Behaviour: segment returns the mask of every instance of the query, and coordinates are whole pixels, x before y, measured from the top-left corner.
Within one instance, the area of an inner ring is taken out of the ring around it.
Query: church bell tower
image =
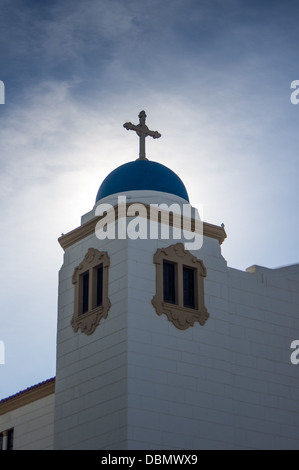
[[[145,123],[146,117],[144,110],[139,115],[139,124],[125,123],[124,127],[137,133],[140,144],[139,158],[124,164],[112,171],[100,185],[93,210],[81,217],[81,225],[58,239],[64,251],[63,263],[59,273],[58,319],[54,443],[54,449],[182,449],[199,448],[197,382],[204,379],[207,365],[198,352],[204,335],[209,335],[214,326],[209,311],[209,283],[208,268],[212,261],[217,263],[218,280],[225,275],[226,263],[220,252],[220,245],[226,236],[224,228],[203,223],[197,210],[191,206],[186,188],[181,180],[172,170],[161,164],[147,159],[145,151],[146,137],[159,138],[159,132],[149,130]]]

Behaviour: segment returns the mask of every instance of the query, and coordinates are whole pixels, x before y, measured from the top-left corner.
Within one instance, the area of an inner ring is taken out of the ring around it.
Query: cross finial
[[[135,125],[130,122],[125,123],[123,126],[124,127],[128,130],[135,130],[140,139],[140,144],[139,159],[146,160],[145,147],[145,139],[148,135],[154,138],[155,139],[161,137],[160,133],[156,131],[152,131],[146,126],[145,122],[146,118],[146,114],[144,110],[139,113],[139,124]]]

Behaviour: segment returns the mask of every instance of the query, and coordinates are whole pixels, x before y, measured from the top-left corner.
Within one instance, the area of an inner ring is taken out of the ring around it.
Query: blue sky
[[[193,0],[121,0],[43,1],[1,0],[0,31],[0,79],[5,83],[5,104],[0,106],[1,262],[1,307],[0,340],[5,342],[6,364],[0,366],[0,399],[55,375],[55,354],[57,303],[57,274],[62,262],[62,250],[57,241],[57,237],[79,225],[81,215],[92,209],[99,186],[107,174],[119,165],[138,157],[138,143],[135,135],[122,129],[124,121],[138,122],[138,112],[144,108],[148,116],[148,126],[163,135],[159,140],[147,139],[147,157],[172,168],[184,181],[193,205],[202,204],[204,221],[225,225],[228,237],[221,248],[229,266],[244,270],[254,263],[272,268],[298,262],[298,152],[299,106],[291,103],[291,81],[299,79],[298,24],[299,5],[297,1]]]

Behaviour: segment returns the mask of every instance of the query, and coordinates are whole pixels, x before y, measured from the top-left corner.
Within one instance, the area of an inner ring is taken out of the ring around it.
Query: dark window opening
[[[166,302],[174,304],[176,303],[175,274],[175,263],[172,263],[164,261],[163,264],[163,298],[164,302]]]
[[[0,434],[0,450],[13,450],[13,428],[1,433]]]
[[[88,311],[89,305],[89,272],[87,272],[82,275],[82,313],[86,313]]]
[[[183,299],[184,307],[191,308],[195,309],[194,308],[196,307],[195,292],[195,274],[196,274],[194,269],[184,266],[183,269]]]
[[[103,264],[96,269],[96,270],[97,290],[96,288],[97,296],[96,305],[99,306],[101,306],[103,301]]]
[[[11,430],[8,430],[7,443],[7,450],[13,450],[13,434],[14,430],[13,429],[9,429]]]

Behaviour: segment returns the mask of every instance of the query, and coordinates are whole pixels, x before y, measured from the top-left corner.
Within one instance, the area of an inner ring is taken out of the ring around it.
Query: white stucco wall
[[[126,405],[127,393],[126,382],[127,360],[127,250],[125,241],[100,241],[93,235],[79,242],[67,250],[63,267],[60,272],[59,291],[59,312],[58,316],[56,394],[55,417],[55,432],[54,445],[55,449],[70,449],[115,448],[124,446],[126,429]],[[109,252],[110,259],[109,280],[109,297],[112,304],[107,319],[101,321],[94,333],[89,336],[79,331],[75,333],[70,324],[74,309],[74,291],[72,281],[73,271],[81,262],[90,247]]]
[[[210,317],[204,326],[196,325],[185,331],[178,330],[164,317],[158,317],[150,304],[155,291],[155,285],[150,278],[154,272],[150,244],[138,247],[136,243],[130,245],[130,260],[140,260],[130,271],[129,284],[129,339],[128,343],[129,411],[129,449],[299,449],[299,370],[290,361],[290,345],[293,339],[299,338],[299,287],[298,266],[280,270],[257,269],[256,273],[241,272],[227,267],[221,255],[218,241],[205,237],[204,245],[196,254],[203,260],[208,272],[205,281],[205,301]]]
[[[43,398],[37,400],[1,415],[0,416],[0,432],[14,427],[13,450],[53,450],[54,412],[54,393]]]

